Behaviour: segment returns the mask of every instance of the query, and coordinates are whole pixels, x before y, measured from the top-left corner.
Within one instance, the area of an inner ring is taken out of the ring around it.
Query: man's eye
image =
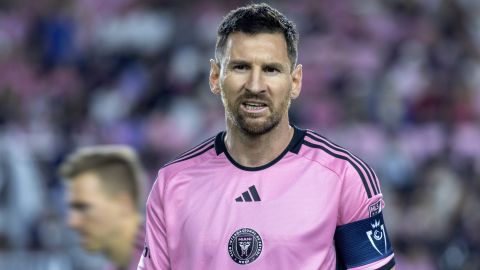
[[[265,72],[270,73],[276,73],[280,71],[277,69],[278,68],[273,67],[265,67],[264,70]]]
[[[236,65],[232,68],[235,70],[237,70],[242,71],[247,69],[248,68],[247,65],[239,64],[240,65]]]
[[[82,203],[72,203],[70,206],[72,210],[79,211],[79,212],[83,212],[87,211],[90,207],[88,204]]]

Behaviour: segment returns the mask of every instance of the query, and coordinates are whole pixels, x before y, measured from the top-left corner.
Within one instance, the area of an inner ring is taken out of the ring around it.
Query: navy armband
[[[338,259],[348,268],[352,268],[357,267],[375,262],[390,256],[393,252],[391,244],[388,238],[387,231],[385,227],[382,212],[369,218],[336,227],[335,236],[334,236]]]

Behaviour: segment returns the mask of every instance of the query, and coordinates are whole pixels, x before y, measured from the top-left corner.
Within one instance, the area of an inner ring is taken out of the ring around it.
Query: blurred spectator
[[[143,217],[142,211],[145,200],[144,173],[139,160],[135,153],[131,148],[124,146],[98,146],[81,148],[69,156],[67,160],[60,166],[60,172],[67,182],[67,200],[69,205],[68,218],[68,225],[80,233],[83,247],[89,251],[102,253],[119,269],[135,269],[142,253],[144,240]]]

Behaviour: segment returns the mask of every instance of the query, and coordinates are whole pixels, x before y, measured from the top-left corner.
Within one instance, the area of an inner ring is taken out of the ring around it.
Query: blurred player
[[[82,240],[82,245],[86,250],[101,253],[113,263],[108,269],[135,269],[142,252],[144,235],[142,207],[144,203],[144,173],[139,160],[133,149],[126,146],[95,146],[83,148],[70,155],[60,168],[60,174],[67,182],[67,198],[69,206],[68,221],[69,226],[80,233]]]
[[[351,269],[391,269],[394,265],[394,256],[382,216],[383,202],[378,179],[370,167],[354,155],[312,131],[298,128],[289,123],[288,113],[291,100],[299,97],[302,81],[302,66],[297,64],[297,49],[298,35],[293,23],[276,10],[265,4],[256,4],[234,10],[225,17],[218,30],[215,60],[211,60],[210,87],[213,93],[220,96],[225,109],[226,129],[162,167],[147,202],[146,247],[137,269],[210,269],[282,269],[295,270],[344,268]]]

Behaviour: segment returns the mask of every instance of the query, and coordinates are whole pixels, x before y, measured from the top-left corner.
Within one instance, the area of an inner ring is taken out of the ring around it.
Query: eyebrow
[[[272,62],[274,63],[269,63],[262,65],[262,68],[268,67],[272,67],[279,70],[283,70],[284,69],[284,65],[280,64],[282,63]]]
[[[238,59],[234,59],[229,62],[228,65],[230,67],[238,65],[245,65],[250,66],[251,64],[250,62],[243,60]],[[271,62],[263,64],[262,63],[262,68],[269,67],[271,67],[281,70],[283,70],[285,66],[278,62]]]
[[[239,65],[250,65],[250,63],[244,60],[231,60],[228,64],[229,67]]]

